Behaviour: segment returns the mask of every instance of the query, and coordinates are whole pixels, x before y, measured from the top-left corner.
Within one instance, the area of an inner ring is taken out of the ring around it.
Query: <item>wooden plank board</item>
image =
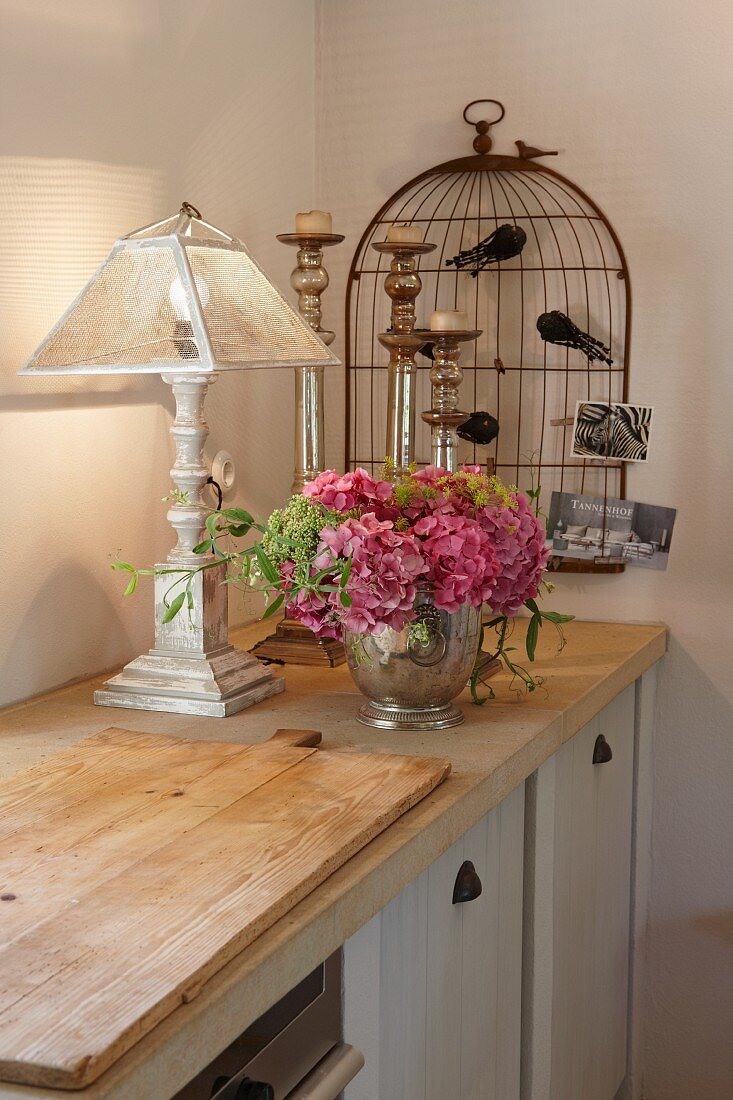
[[[0,785],[5,840],[0,856],[0,968],[0,1079],[58,1088],[83,1088],[183,1001],[190,1000],[220,968],[394,820],[432,790],[450,771],[446,761],[373,754],[339,753],[275,743],[253,746],[197,742],[108,730]]]

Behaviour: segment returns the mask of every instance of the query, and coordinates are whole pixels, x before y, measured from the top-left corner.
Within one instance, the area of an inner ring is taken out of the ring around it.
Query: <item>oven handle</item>
[[[340,1044],[334,1048],[288,1096],[286,1100],[335,1100],[348,1083],[359,1073],[365,1062],[364,1055],[354,1046],[347,1044]]]

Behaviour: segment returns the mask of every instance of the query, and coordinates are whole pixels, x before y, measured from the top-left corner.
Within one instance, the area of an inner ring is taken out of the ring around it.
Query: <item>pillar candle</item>
[[[323,234],[332,234],[332,216],[330,213],[318,210],[307,211],[309,212],[296,213],[295,227],[296,234],[304,235],[308,233]]]
[[[465,312],[454,310],[436,310],[431,314],[430,323],[430,329],[434,331],[457,330],[469,330],[468,317]]]
[[[419,225],[405,224],[396,224],[388,227],[386,239],[388,243],[403,244],[418,244],[422,243],[423,230]]]

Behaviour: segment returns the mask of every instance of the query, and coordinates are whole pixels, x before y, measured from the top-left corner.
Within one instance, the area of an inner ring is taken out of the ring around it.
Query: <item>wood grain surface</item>
[[[387,826],[437,786],[451,769],[445,760],[315,749],[320,736],[313,730],[281,731],[268,743],[254,745],[193,741],[110,728],[54,755],[0,785],[0,1080],[74,1090],[86,1086],[181,1003],[193,999],[210,977]]]

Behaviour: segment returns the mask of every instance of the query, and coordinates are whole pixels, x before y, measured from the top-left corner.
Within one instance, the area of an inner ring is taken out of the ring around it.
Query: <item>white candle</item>
[[[458,330],[466,331],[469,327],[467,313],[455,310],[436,310],[431,314],[430,323],[430,330],[435,331]]]
[[[396,224],[388,227],[386,239],[388,243],[411,244],[418,244],[422,243],[423,231],[419,225],[407,224]]]
[[[331,213],[318,210],[312,210],[312,211],[297,213],[295,221],[295,230],[296,234],[304,235],[308,233],[323,234],[332,234],[332,217]]]

